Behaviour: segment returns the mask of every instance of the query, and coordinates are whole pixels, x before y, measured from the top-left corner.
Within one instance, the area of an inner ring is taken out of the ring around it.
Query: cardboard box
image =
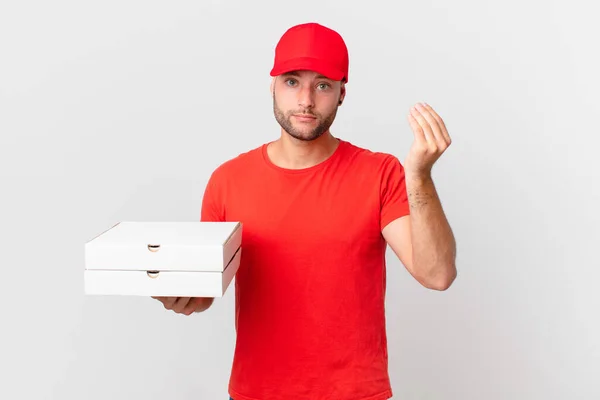
[[[239,267],[241,255],[242,224],[238,222],[141,222],[125,221],[117,224],[85,243],[85,263],[84,278],[85,294],[94,295],[169,296],[186,297],[223,297]]]

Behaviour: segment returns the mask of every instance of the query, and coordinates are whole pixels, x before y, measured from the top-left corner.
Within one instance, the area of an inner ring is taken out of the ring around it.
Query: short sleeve
[[[219,183],[217,174],[213,171],[207,183],[203,196],[201,210],[201,221],[214,222],[221,222],[225,221],[225,215],[222,189],[223,185]]]
[[[410,211],[407,194],[404,169],[399,160],[393,156],[389,156],[382,171],[380,190],[381,207],[380,218],[380,225],[382,229],[395,219],[408,215]]]

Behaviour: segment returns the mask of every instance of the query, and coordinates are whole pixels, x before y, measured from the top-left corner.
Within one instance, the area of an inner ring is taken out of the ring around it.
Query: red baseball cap
[[[270,73],[271,77],[296,70],[309,70],[317,72],[333,80],[341,80],[348,81],[349,60],[347,47],[341,35],[331,29],[317,23],[306,23],[290,27],[280,39],[275,49],[274,65]]]

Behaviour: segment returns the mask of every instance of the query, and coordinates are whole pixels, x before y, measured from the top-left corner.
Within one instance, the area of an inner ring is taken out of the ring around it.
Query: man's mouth
[[[298,119],[307,121],[310,120],[316,119],[316,116],[309,114],[294,114],[292,115]]]

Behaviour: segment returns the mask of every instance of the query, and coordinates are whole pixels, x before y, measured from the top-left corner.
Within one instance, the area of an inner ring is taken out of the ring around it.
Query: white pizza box
[[[89,241],[85,243],[84,292],[89,295],[171,296],[182,297],[222,297],[233,279],[239,267],[241,255],[242,223],[238,222],[208,222],[200,221],[156,222],[124,221],[118,223]]]

